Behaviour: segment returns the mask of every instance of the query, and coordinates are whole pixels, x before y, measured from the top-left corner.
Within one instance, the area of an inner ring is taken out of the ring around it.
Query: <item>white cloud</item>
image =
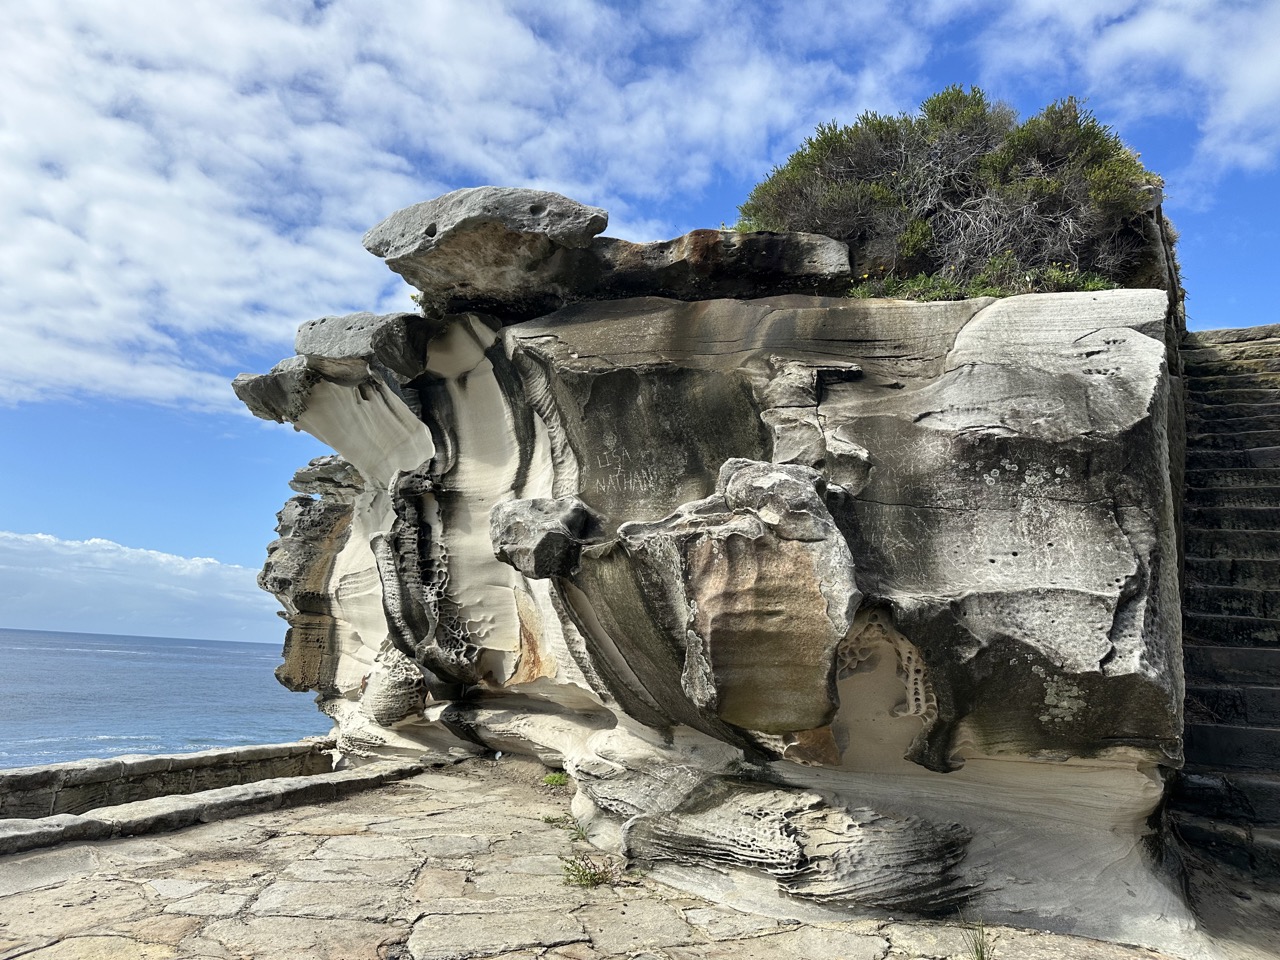
[[[928,48],[884,0],[861,5],[858,18],[833,17],[824,3],[798,3],[783,10],[744,2],[664,2],[625,8],[584,0],[550,5],[526,0],[445,0],[409,5],[386,0],[339,0],[323,6],[297,0],[27,0],[7,5],[0,41],[0,267],[0,403],[91,394],[222,408],[235,405],[223,381],[248,359],[285,351],[297,323],[328,312],[407,307],[403,285],[359,247],[359,234],[392,210],[455,187],[486,182],[538,185],[607,207],[615,217],[610,233],[648,240],[700,225],[653,213],[729,178],[751,183],[823,119],[911,105],[897,94]]]
[[[1227,4],[1211,0],[1082,0],[1065,5],[1057,0],[1026,0],[1017,4],[1003,4],[980,42],[984,66],[995,81],[1025,76],[1081,77],[1093,106],[1110,112],[1120,125],[1155,118],[1192,123],[1197,131],[1188,168],[1174,173],[1189,194],[1233,170],[1259,171],[1273,168],[1280,153],[1280,57],[1276,57],[1276,38],[1280,36],[1280,2],[1276,0],[1244,0]]]
[[[255,571],[207,558],[188,558],[151,550],[132,548],[105,539],[65,540],[45,534],[20,534],[0,530],[0,627],[223,640],[283,641],[285,626],[274,614],[279,604],[256,586]]]

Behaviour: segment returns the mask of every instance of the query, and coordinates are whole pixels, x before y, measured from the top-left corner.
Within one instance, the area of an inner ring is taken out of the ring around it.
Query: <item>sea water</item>
[[[133,753],[173,753],[247,744],[284,742],[329,732],[331,722],[317,710],[309,693],[292,693],[277,682],[272,671],[280,662],[279,645],[269,644],[0,629],[0,769]]]

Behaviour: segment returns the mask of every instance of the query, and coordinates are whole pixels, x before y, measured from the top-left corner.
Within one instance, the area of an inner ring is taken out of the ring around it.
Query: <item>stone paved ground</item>
[[[561,857],[589,854],[600,865],[608,859],[574,838],[568,813],[570,789],[542,786],[542,767],[504,759],[425,774],[339,801],[218,822],[166,834],[60,847],[0,859],[0,960],[197,960],[411,960],[472,957],[545,958],[552,960],[774,960],[898,960],[902,958],[973,958],[961,926],[869,920],[807,926],[743,914],[636,877],[591,888],[565,885]],[[987,931],[998,960],[1157,960],[1159,953],[1085,940],[997,928]]]

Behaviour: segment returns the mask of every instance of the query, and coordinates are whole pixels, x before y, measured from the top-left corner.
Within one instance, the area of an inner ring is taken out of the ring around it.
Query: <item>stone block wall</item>
[[[164,796],[189,794],[210,789],[246,784],[269,778],[320,774],[333,770],[333,741],[320,740],[289,743],[245,746],[183,754],[125,756],[112,759],[92,759],[0,771],[0,819],[45,817],[60,814],[77,814],[98,808]]]

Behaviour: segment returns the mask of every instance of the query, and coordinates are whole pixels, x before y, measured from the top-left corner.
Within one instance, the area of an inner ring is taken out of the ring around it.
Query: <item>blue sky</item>
[[[758,3],[704,0],[504,2],[497,0],[10,0],[0,41],[0,438],[0,627],[269,641],[283,636],[273,600],[252,584],[293,469],[324,450],[315,441],[242,413],[227,384],[239,371],[264,371],[288,353],[297,324],[324,314],[411,308],[407,287],[360,247],[361,232],[395,209],[459,187],[489,183],[549,188],[611,211],[610,235],[649,241],[734,220],[747,191],[822,121],[909,109],[949,83],[977,84],[1026,115],[1067,94],[1079,95],[1166,179],[1166,211],[1178,228],[1191,326],[1201,328],[1280,322],[1270,281],[1280,245],[1280,3],[1183,0],[950,0]]]

